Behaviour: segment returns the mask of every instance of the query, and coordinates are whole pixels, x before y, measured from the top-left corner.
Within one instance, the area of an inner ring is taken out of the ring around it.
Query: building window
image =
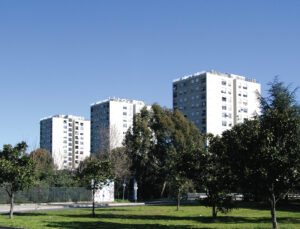
[[[127,112],[123,112],[123,115],[127,115]]]
[[[124,108],[122,109],[127,110],[127,107],[125,106],[122,107]]]
[[[127,127],[127,124],[123,124],[123,127]]]
[[[226,106],[222,106],[222,110],[226,110],[228,108]]]
[[[222,121],[222,126],[227,126],[227,122],[226,121]]]
[[[226,118],[225,117],[227,116],[226,113],[223,112],[222,115],[222,117]]]
[[[247,97],[247,94],[243,94],[243,97]]]
[[[222,101],[225,102],[226,102],[226,97],[222,97]]]
[[[224,80],[222,80],[221,84],[224,85],[226,85],[226,81]]]

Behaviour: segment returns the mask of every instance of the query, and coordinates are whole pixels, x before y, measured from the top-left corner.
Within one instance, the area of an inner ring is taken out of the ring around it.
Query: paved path
[[[61,210],[79,208],[89,208],[93,207],[91,202],[78,203],[68,202],[66,203],[50,203],[30,204],[19,204],[14,206],[14,213],[22,212],[35,211],[42,211],[57,210]],[[145,205],[145,203],[102,203],[100,204],[96,204],[95,207],[98,208],[111,207],[132,206],[136,206]],[[6,204],[2,204],[4,205],[0,205],[0,214],[5,214],[9,213],[10,207],[10,205]]]

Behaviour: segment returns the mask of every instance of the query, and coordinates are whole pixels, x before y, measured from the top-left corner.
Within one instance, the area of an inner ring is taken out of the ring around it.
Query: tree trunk
[[[213,218],[216,218],[217,216],[216,207],[213,203],[212,208],[212,214]]]
[[[162,199],[166,186],[167,182],[165,181],[163,184],[162,190],[161,191],[160,196]]]
[[[179,211],[180,203],[180,190],[178,190],[177,201],[177,211]]]
[[[92,192],[92,216],[95,217],[95,190],[93,187]]]
[[[278,228],[276,214],[276,201],[275,196],[276,195],[272,194],[270,199],[271,207],[271,212],[273,229],[277,229]]]
[[[10,214],[9,218],[12,219],[13,219],[13,215],[14,205],[14,194],[15,193],[11,192],[10,197]]]

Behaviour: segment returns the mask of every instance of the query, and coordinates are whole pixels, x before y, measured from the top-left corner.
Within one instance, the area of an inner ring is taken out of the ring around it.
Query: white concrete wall
[[[98,189],[95,193],[95,201],[96,203],[109,202],[113,202],[114,200],[114,182],[112,181],[100,189]]]
[[[207,98],[206,102],[207,110],[207,133],[211,133],[215,135],[221,135],[223,131],[231,128],[233,124],[233,111],[234,107],[233,94],[233,78],[222,77],[218,75],[207,73]],[[222,97],[226,98],[226,102],[222,101]],[[222,123],[224,121],[226,122],[226,126],[223,126]],[[226,82],[226,85],[222,85],[222,81]],[[226,110],[221,109],[225,105]],[[226,114],[226,117],[223,117],[222,113]]]

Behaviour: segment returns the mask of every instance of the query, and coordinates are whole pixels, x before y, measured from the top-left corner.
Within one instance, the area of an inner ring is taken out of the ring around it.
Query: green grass
[[[15,215],[13,220],[9,220],[7,215],[0,215],[0,225],[21,227],[28,228],[66,228],[73,229],[106,228],[127,228],[148,229],[153,228],[165,229],[174,228],[178,229],[193,228],[245,228],[271,228],[270,214],[268,209],[256,205],[242,204],[239,209],[235,209],[227,215],[219,214],[217,219],[211,219],[211,209],[196,205],[182,206],[180,211],[176,211],[174,206],[143,206],[127,207],[105,208],[96,210],[97,217],[93,218],[91,215],[91,209],[80,209],[42,212],[29,212]],[[300,206],[289,206],[280,208],[277,212],[279,226],[281,229],[288,228],[300,228]]]

